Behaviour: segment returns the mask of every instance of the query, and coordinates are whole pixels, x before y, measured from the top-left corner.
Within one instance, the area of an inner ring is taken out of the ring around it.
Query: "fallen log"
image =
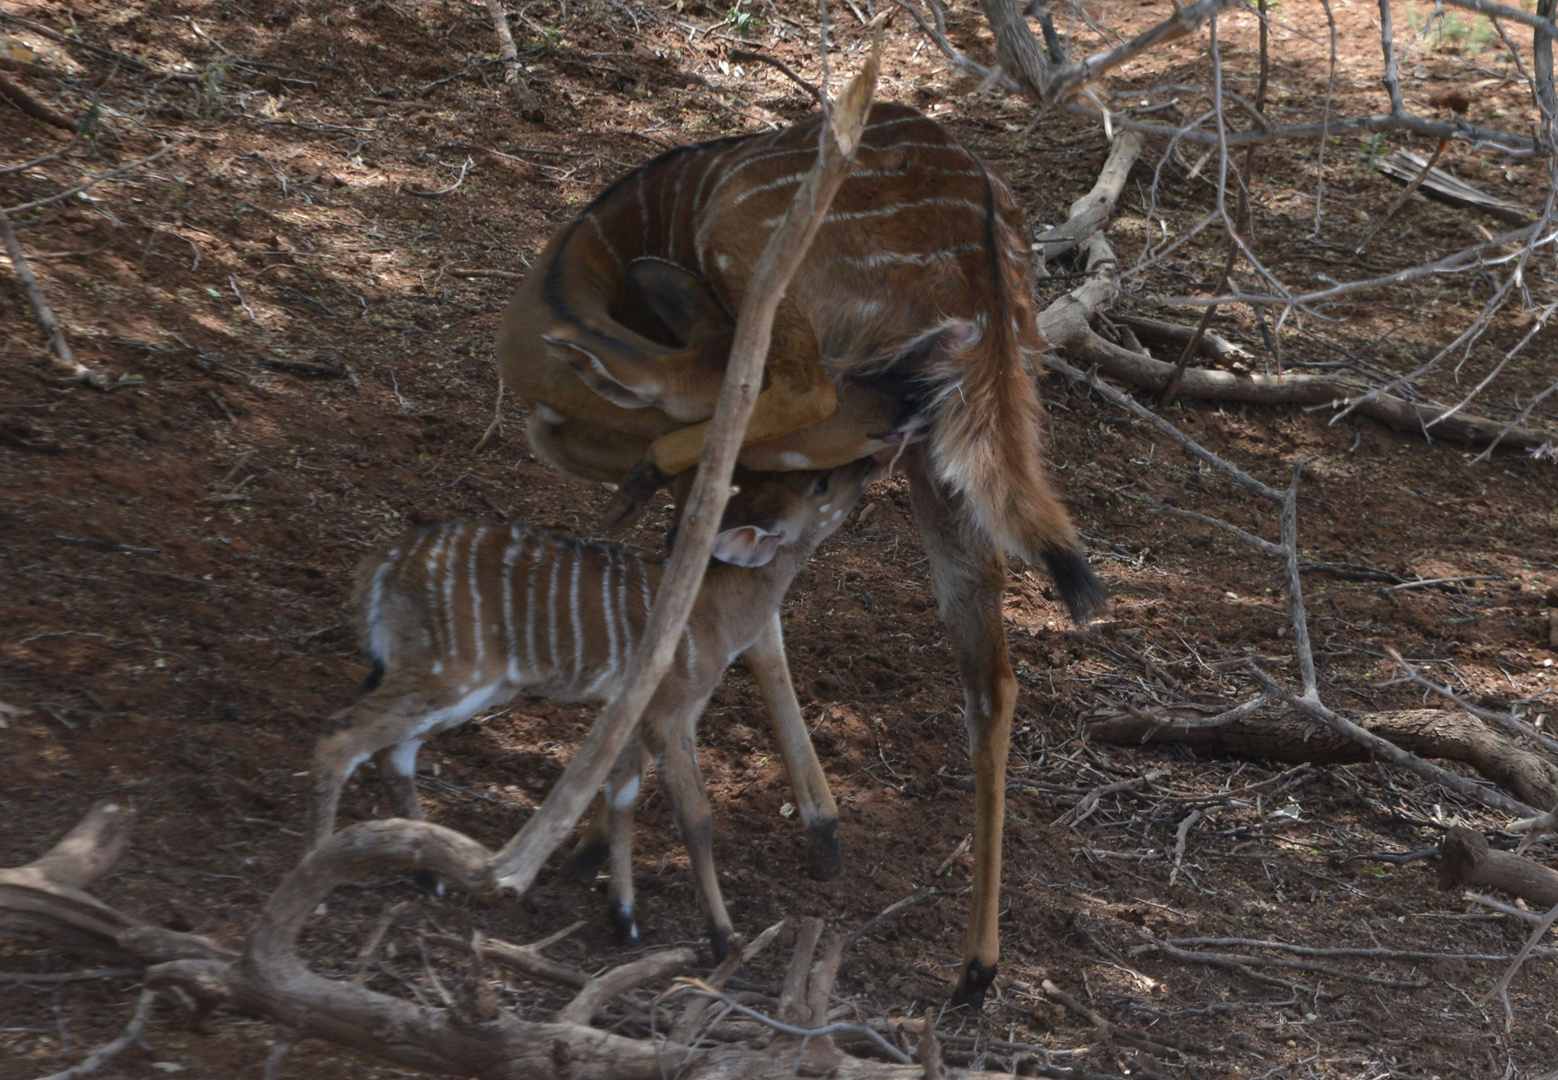
[[[1558,807],[1558,765],[1504,737],[1474,716],[1458,711],[1431,709],[1376,712],[1355,718],[1358,725],[1420,757],[1463,763],[1533,807]],[[1197,726],[1194,718],[1170,718],[1160,723],[1143,714],[1121,714],[1088,725],[1089,737],[1116,744],[1137,745],[1149,742],[1177,742],[1239,757],[1321,765],[1352,763],[1370,760],[1369,750],[1332,729],[1291,712],[1247,717],[1216,726]]]
[[[1273,375],[1192,367],[1185,369],[1176,395],[1206,400],[1245,402],[1258,405],[1340,406],[1371,389],[1354,380],[1335,376],[1300,374]],[[1496,441],[1511,448],[1535,449],[1558,442],[1558,433],[1531,426],[1509,426],[1499,421],[1462,412],[1450,414],[1452,406],[1411,402],[1387,393],[1359,399],[1353,410],[1398,431],[1409,431],[1466,445],[1483,445]],[[1095,365],[1103,375],[1142,389],[1162,393],[1173,373],[1175,366],[1100,338],[1085,321],[1056,308],[1040,316],[1040,325],[1050,343],[1082,366]]]
[[[1531,859],[1513,853],[1491,849],[1485,836],[1478,832],[1458,826],[1449,829],[1441,847],[1440,888],[1446,891],[1476,886],[1496,888],[1514,895],[1540,908],[1549,908],[1558,905],[1558,872]]]

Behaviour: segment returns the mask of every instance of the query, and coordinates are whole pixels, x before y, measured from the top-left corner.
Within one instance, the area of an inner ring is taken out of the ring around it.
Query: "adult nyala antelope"
[[[1031,365],[1045,345],[1034,324],[1021,215],[1002,180],[940,125],[902,105],[874,106],[856,162],[778,311],[763,388],[743,445],[743,465],[782,469],[825,468],[905,441],[914,515],[928,550],[934,589],[963,680],[976,788],[973,902],[955,1001],[978,1005],[995,975],[1005,763],[1016,690],[999,618],[1007,554],[1046,567],[1079,624],[1104,609],[1106,592],[1085,561],[1074,526],[1048,484],[1041,457],[1041,410]],[[755,262],[816,154],[818,117],[780,131],[677,148],[641,166],[601,195],[553,238],[505,311],[496,348],[504,384],[535,407],[530,436],[538,452],[558,467],[586,478],[622,482],[630,500],[696,461],[723,374],[732,312],[738,310]]]
[[[336,716],[313,754],[307,834],[309,851],[330,836],[343,784],[362,761],[376,757],[398,816],[422,818],[414,783],[415,758],[422,742],[522,693],[601,706],[617,691],[642,636],[663,564],[620,545],[592,543],[514,523],[503,527],[456,521],[419,530],[363,569],[359,587],[363,642],[373,666],[366,695]],[[765,696],[789,687],[778,608],[793,577],[816,547],[838,529],[881,465],[869,459],[826,471],[739,475],[709,567],[673,664],[644,713],[638,739],[623,751],[607,782],[603,809],[575,859],[592,871],[603,849],[611,859],[610,910],[621,938],[637,942],[630,861],[632,819],[646,750],[657,760],[689,855],[714,951],[722,959],[732,932],[712,861],[712,819],[693,744],[697,721],[727,667],[738,658],[753,669]],[[808,828],[836,829],[836,810],[798,710],[769,708],[777,741]]]

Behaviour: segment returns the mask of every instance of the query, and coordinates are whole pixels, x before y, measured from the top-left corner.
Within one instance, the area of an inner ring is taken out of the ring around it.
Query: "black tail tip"
[[[1044,556],[1046,567],[1077,626],[1086,626],[1093,618],[1101,615],[1107,610],[1108,600],[1107,589],[1091,568],[1083,553],[1077,550],[1046,552]]]

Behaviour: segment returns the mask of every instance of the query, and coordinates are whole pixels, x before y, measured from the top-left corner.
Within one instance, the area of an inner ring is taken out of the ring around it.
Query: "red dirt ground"
[[[350,628],[349,581],[361,555],[416,520],[509,515],[588,534],[607,497],[534,461],[511,409],[501,437],[472,452],[492,412],[491,342],[511,281],[454,276],[451,267],[522,271],[553,229],[624,168],[667,146],[801,116],[807,103],[776,71],[721,69],[733,38],[724,12],[693,4],[532,5],[516,27],[548,118],[528,124],[508,108],[483,6],[442,2],[4,3],[0,9],[124,55],[66,49],[14,20],[0,26],[75,75],[28,85],[75,114],[98,102],[99,135],[68,158],[0,174],[0,204],[19,205],[188,138],[151,166],[15,220],[24,245],[82,358],[124,379],[111,394],[61,386],[14,275],[0,278],[0,700],[29,711],[0,718],[0,866],[28,862],[103,797],[130,800],[141,814],[130,853],[96,893],[147,920],[237,943],[298,850],[303,770],[324,717],[348,702],[364,672]],[[1295,776],[1279,799],[1249,796],[1200,821],[1172,885],[1170,852],[1188,804],[1276,776],[1283,767],[1086,742],[1085,720],[1172,701],[1232,702],[1250,694],[1243,657],[1291,675],[1286,606],[1274,566],[1224,532],[1152,509],[1166,502],[1275,536],[1275,516],[1106,403],[1049,379],[1053,465],[1115,598],[1111,615],[1084,633],[1070,626],[1041,574],[1015,571],[1005,607],[1019,680],[999,990],[981,1021],[945,1019],[954,1060],[1009,1061],[1002,1040],[1054,1050],[1053,1064],[1190,1076],[1535,1076],[1558,1065],[1554,954],[1531,959],[1513,986],[1514,1028],[1478,1000],[1504,965],[1470,960],[1325,960],[1347,976],[1262,967],[1296,989],[1165,956],[1152,942],[1191,935],[1509,957],[1526,929],[1434,889],[1434,864],[1347,862],[1349,856],[1432,847],[1443,823],[1504,824],[1402,773],[1361,765]],[[926,883],[940,888],[847,952],[838,994],[866,1017],[916,1016],[942,1002],[961,951],[971,810],[957,684],[900,481],[887,481],[798,581],[784,611],[797,687],[842,811],[845,876],[822,885],[801,874],[803,839],[749,679],[733,672],[704,719],[703,762],[717,809],[716,852],[735,922],[747,932],[799,913],[851,929]],[[1195,438],[1273,484],[1306,459],[1300,527],[1305,557],[1465,582],[1387,594],[1375,583],[1305,578],[1325,698],[1359,712],[1421,703],[1391,672],[1389,646],[1476,697],[1505,703],[1555,686],[1546,609],[1558,605],[1558,505],[1552,465],[1500,451],[1489,461],[1355,418],[1181,402],[1169,415]],[[1095,177],[1107,144],[1096,123],[1059,113],[1027,137],[1028,110],[948,72],[904,21],[895,31],[881,95],[928,108],[1009,175],[1034,224],[1057,221]],[[497,846],[524,822],[590,724],[588,711],[524,702],[429,745],[422,788],[430,818]],[[1360,260],[1312,239],[1314,158],[1265,150],[1256,171],[1257,246],[1300,285],[1397,268],[1477,239],[1469,220],[1419,198]],[[1284,330],[1288,364],[1346,362],[1404,371],[1467,323],[1488,292],[1477,275],[1349,300],[1318,333]],[[589,915],[555,955],[591,969],[617,959],[597,896],[548,878],[520,903],[421,902],[392,935],[377,990],[423,978],[414,931],[429,925],[527,942]],[[136,979],[0,984],[0,1079],[64,1069],[123,1026]],[[259,1076],[272,1027],[225,1014],[195,1032],[163,1005],[143,1040],[96,1076]],[[663,801],[651,783],[640,832],[641,921],[648,948],[699,937],[691,883]],[[1335,139],[1327,156],[1327,237],[1351,244],[1397,194],[1367,164],[1385,142]],[[309,941],[320,969],[342,971],[381,910],[416,893],[392,877],[338,893]],[[1310,109],[1325,85],[1323,18],[1303,9],[1274,64],[1273,111]],[[1344,44],[1336,111],[1379,111],[1370,11],[1338,4]],[[1153,1065],[1042,998],[1046,978],[1119,1023],[1183,1042],[1187,1060]],[[1174,317],[1146,297],[1210,290],[1222,252],[1194,243],[1137,283],[1141,313]],[[1422,46],[1404,65],[1409,100],[1426,110],[1436,87],[1503,60]],[[1540,201],[1542,166],[1455,153],[1447,167],[1514,200]],[[812,7],[763,5],[759,37],[810,79],[820,74],[804,35]],[[1203,79],[1189,40],[1118,76],[1122,92]],[[305,1042],[285,1076],[406,1075],[355,1055]],[[0,110],[0,165],[18,165],[64,142],[51,128]],[[1157,191],[1161,213],[1183,230],[1210,206],[1210,189],[1171,164]],[[1114,240],[1128,261],[1142,244],[1154,149],[1122,201]],[[1558,368],[1550,342],[1538,341],[1501,377],[1502,401],[1543,388]],[[1055,823],[1092,787],[1165,770],[1074,827]],[[1483,86],[1471,118],[1521,128],[1518,86]],[[71,958],[6,944],[0,966],[20,974],[71,970]],[[1478,380],[1526,325],[1508,314],[1459,378]],[[1225,20],[1230,70],[1252,70],[1254,23],[1238,13]],[[384,812],[375,778],[349,786],[343,821]],[[976,12],[953,13],[952,39],[973,56],[990,55]],[[1104,4],[1105,21],[1146,25],[1170,7]],[[506,997],[519,1008],[556,1007],[555,991],[515,982]],[[346,366],[349,377],[308,378],[267,358]],[[1248,313],[1214,325],[1260,353]],[[659,510],[633,536],[654,548],[666,522]],[[761,991],[783,958],[766,958],[745,986]],[[125,56],[193,78],[162,83]],[[854,21],[836,28],[850,51],[861,45]]]

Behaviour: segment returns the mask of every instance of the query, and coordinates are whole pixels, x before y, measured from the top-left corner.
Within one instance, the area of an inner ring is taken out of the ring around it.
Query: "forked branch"
[[[109,802],[98,806],[51,852],[25,867],[0,870],[0,933],[75,951],[102,941],[120,948],[118,955],[145,964],[148,989],[177,990],[203,1007],[218,1004],[281,1024],[294,1040],[318,1037],[405,1067],[492,1080],[554,1080],[558,1077],[598,1077],[604,1080],[661,1080],[663,1069],[678,1065],[686,1080],[723,1080],[730,1077],[776,1080],[793,1075],[798,1041],[820,1041],[830,1028],[814,1021],[837,970],[838,949],[830,949],[817,964],[808,950],[790,968],[799,974],[791,999],[809,1008],[797,1035],[770,1045],[730,1044],[695,1050],[674,1040],[632,1039],[600,1031],[576,1019],[609,1003],[610,998],[691,961],[691,950],[671,950],[605,973],[590,982],[560,1017],[532,1023],[496,1007],[475,1011],[458,1006],[435,1010],[349,982],[323,978],[307,968],[295,950],[304,924],[337,887],[387,867],[426,868],[451,885],[470,889],[483,885],[491,852],[459,832],[423,822],[384,821],[355,824],[335,834],[283,879],[261,913],[239,958],[195,936],[172,934],[129,953],[114,934],[83,935],[83,910],[105,925],[146,927],[89,896],[80,888],[111,869],[127,838],[131,813]],[[921,1080],[924,1068],[833,1053],[828,1060],[837,1080]],[[749,956],[774,936],[771,931],[741,955]],[[948,1070],[946,1076],[979,1078],[990,1075]],[[143,1022],[149,999],[142,999],[135,1017]]]

